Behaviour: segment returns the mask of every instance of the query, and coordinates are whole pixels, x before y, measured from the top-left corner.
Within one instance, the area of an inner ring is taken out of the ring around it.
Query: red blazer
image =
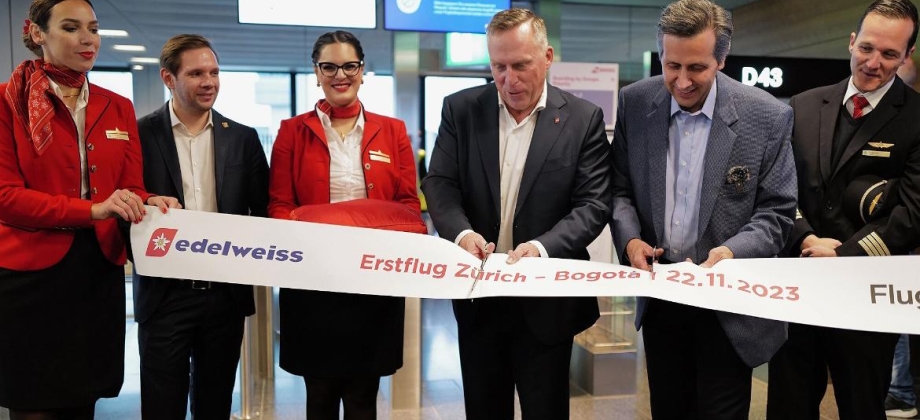
[[[0,99],[0,267],[16,270],[37,270],[49,267],[60,261],[70,248],[74,235],[73,228],[94,228],[103,253],[114,264],[125,264],[126,257],[124,241],[113,218],[100,221],[91,220],[91,205],[105,200],[117,189],[130,189],[146,202],[148,195],[144,190],[141,152],[134,109],[129,100],[91,83],[86,111],[85,138],[91,202],[80,198],[81,175],[76,128],[68,110],[60,99],[54,97],[55,115],[52,121],[53,141],[40,157],[26,135],[26,126],[15,120],[11,109],[5,99]],[[112,139],[107,130],[120,130],[128,133],[128,140]],[[7,83],[0,85],[0,93],[5,92]]]
[[[302,205],[330,203],[330,156],[322,123],[314,110],[282,122],[273,146],[270,170],[270,197],[268,212],[271,218],[291,219],[291,211]],[[421,213],[417,190],[416,167],[411,145],[403,121],[364,111],[365,121],[361,156],[367,194],[368,198],[398,201]]]

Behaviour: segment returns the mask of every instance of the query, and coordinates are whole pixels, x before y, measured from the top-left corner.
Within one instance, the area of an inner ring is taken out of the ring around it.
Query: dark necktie
[[[858,119],[862,117],[864,109],[869,103],[867,99],[863,96],[857,94],[852,97],[853,107],[853,113],[852,115],[854,119]]]

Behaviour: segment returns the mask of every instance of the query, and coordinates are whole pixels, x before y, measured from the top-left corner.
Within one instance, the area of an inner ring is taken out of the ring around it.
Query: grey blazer
[[[796,170],[790,144],[793,116],[791,108],[759,89],[743,85],[719,72],[716,79],[718,87],[713,121],[707,146],[700,201],[696,264],[706,260],[709,250],[725,244],[736,258],[762,258],[778,256],[793,225],[797,199]],[[611,225],[615,248],[624,262],[626,242],[637,237],[652,245],[661,244],[664,235],[666,174],[671,98],[660,75],[628,85],[620,93],[614,139],[611,146],[614,161],[612,218]],[[738,354],[751,367],[767,362],[787,338],[787,323],[717,311],[717,317]],[[751,176],[740,191],[726,180],[730,167],[745,166]],[[640,328],[648,298],[639,298],[636,326]]]

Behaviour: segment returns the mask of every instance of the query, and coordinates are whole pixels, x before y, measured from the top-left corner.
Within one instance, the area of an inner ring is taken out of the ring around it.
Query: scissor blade
[[[478,271],[475,275],[470,289],[467,296],[471,296],[474,290],[479,279],[482,275],[485,266],[488,259],[491,253],[485,256],[482,261]]]

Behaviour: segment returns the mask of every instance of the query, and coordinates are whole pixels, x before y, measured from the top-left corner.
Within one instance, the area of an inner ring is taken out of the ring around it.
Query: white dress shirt
[[[173,101],[171,99],[169,104],[171,123],[177,149],[182,181],[184,204],[184,208],[188,210],[212,212],[217,212],[217,205],[215,167],[213,126],[212,115],[209,110],[208,121],[203,129],[197,133],[191,133],[175,114]]]
[[[513,223],[521,180],[539,112],[546,108],[548,86],[545,84],[540,98],[532,112],[518,123],[510,113],[499,94],[498,98],[499,108],[499,138],[500,186],[501,202],[500,207],[501,213],[499,235],[496,245],[495,252],[507,253],[515,249],[513,241]],[[539,241],[531,240],[530,243],[536,246],[542,257],[549,257],[545,248]],[[464,230],[455,238],[455,243],[459,244],[460,240],[473,230]]]
[[[318,109],[316,111],[324,128],[330,157],[330,174],[329,183],[331,203],[367,198],[367,194],[361,156],[362,146],[361,144],[365,122],[363,112],[359,114],[354,127],[343,136],[332,127],[331,118]]]

